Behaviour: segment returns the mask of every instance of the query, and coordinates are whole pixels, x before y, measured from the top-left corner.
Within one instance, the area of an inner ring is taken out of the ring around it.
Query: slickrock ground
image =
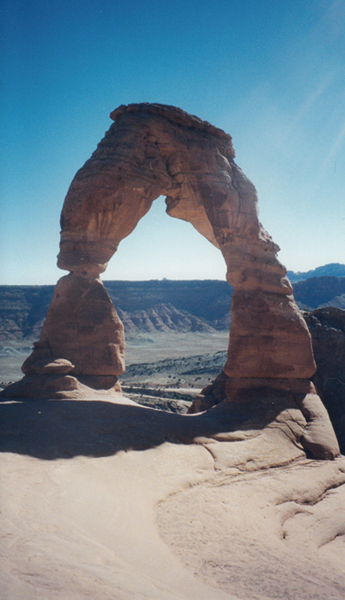
[[[304,460],[288,466],[251,473],[241,473],[230,476],[221,471],[215,473],[213,480],[190,488],[172,496],[160,505],[158,511],[158,522],[163,539],[173,550],[190,572],[194,572],[199,580],[213,586],[218,586],[236,596],[247,599],[276,598],[325,600],[344,597],[345,574],[344,521],[345,485],[331,489],[330,480],[344,481],[344,459],[335,464],[322,464]]]
[[[2,600],[128,600],[273,599],[344,599],[345,588],[345,457],[330,461],[307,460],[301,447],[292,443],[289,427],[295,431],[300,427],[300,412],[285,400],[286,407],[277,398],[269,419],[263,408],[260,422],[253,426],[248,415],[248,406],[236,405],[230,414],[219,406],[202,415],[179,415],[142,407],[120,396],[116,400],[95,392],[94,400],[5,402],[1,404],[1,498]],[[272,402],[271,398],[260,398],[260,407]],[[280,419],[281,410],[289,413],[289,421]]]

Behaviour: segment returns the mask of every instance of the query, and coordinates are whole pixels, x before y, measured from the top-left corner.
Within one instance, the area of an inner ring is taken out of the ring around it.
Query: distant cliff
[[[318,308],[324,306],[333,306],[341,309],[345,309],[345,277],[325,276],[320,277],[313,277],[293,284],[295,298],[301,308],[309,310]]]
[[[105,286],[125,327],[127,336],[143,332],[160,332],[217,331],[229,329],[232,288],[226,281],[208,280],[178,281],[168,280],[153,280],[149,281],[105,281]],[[53,293],[53,286],[0,286],[0,340],[8,342],[37,340]],[[332,306],[345,309],[345,277],[338,277],[334,275],[308,278],[293,284],[296,301],[302,309],[310,310],[324,306]],[[345,270],[345,265],[337,265]],[[319,268],[327,270],[327,266]]]
[[[316,277],[331,276],[338,277],[345,277],[345,265],[338,263],[331,263],[326,265],[318,267],[316,269],[305,272],[300,272],[288,271],[287,274],[289,278],[292,283],[299,281],[308,279]]]
[[[230,308],[232,288],[226,281],[187,281],[153,280],[151,281],[105,281],[105,286],[125,327],[127,335],[140,332],[169,331],[174,332],[207,331],[228,329],[230,324]],[[53,292],[54,286],[0,286],[0,338],[4,341],[34,340],[38,338]]]

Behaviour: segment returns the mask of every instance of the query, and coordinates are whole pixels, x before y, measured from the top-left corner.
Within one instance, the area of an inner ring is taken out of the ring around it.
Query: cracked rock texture
[[[200,581],[247,600],[258,599],[297,598],[301,600],[341,600],[345,593],[345,555],[344,551],[345,527],[345,463],[342,459],[334,465],[302,460],[288,466],[255,473],[235,472],[227,476],[220,470],[213,480],[172,495],[159,505],[157,518],[162,537],[189,571],[195,574]],[[198,552],[194,551],[199,539]]]

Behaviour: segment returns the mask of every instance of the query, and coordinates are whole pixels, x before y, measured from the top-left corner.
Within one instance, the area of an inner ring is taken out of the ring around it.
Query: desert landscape
[[[314,273],[289,275],[277,258],[278,247],[258,220],[256,189],[236,164],[230,135],[173,106],[143,103],[121,106],[110,114],[114,122],[94,153],[72,180],[62,211],[59,268],[69,272],[54,286],[2,286],[1,417],[1,597],[5,600],[110,600],[214,600],[343,599],[345,591],[345,525],[344,388],[345,326],[343,265],[331,264]],[[168,214],[188,221],[222,252],[227,268],[227,281],[102,282],[100,277],[121,240],[128,236],[159,194],[165,194]]]

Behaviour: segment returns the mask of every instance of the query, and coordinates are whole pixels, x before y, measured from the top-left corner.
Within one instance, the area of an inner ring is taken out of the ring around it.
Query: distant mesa
[[[326,306],[333,306],[341,309],[345,308],[345,277],[328,276],[324,275],[325,276],[313,277],[294,283],[294,293],[299,305],[303,309],[310,310]]]
[[[77,397],[88,388],[107,390],[111,393],[119,393],[118,377],[124,372],[124,328],[99,277],[124,238],[129,236],[156,198],[165,195],[168,215],[190,222],[196,230],[221,251],[227,268],[227,280],[233,287],[228,358],[220,377],[206,393],[208,407],[220,401],[227,403],[239,402],[261,389],[271,389],[276,398],[287,395],[294,398],[307,421],[301,444],[316,456],[330,458],[338,455],[339,449],[326,413],[309,380],[316,370],[309,331],[293,297],[292,286],[286,275],[286,270],[277,258],[278,247],[258,221],[258,202],[255,188],[235,163],[231,137],[223,131],[175,107],[156,104],[141,103],[120,107],[110,114],[114,122],[90,158],[75,176],[68,191],[61,213],[61,236],[58,266],[70,272],[57,283],[39,341],[23,366],[26,374],[22,381],[6,390],[8,394],[36,397]],[[36,364],[52,365],[54,370],[60,358],[69,362],[74,367],[66,374],[41,373]],[[199,398],[192,410],[198,410],[202,404]]]
[[[122,281],[104,281],[105,287],[124,325],[126,337],[142,333],[168,332],[229,331],[230,325],[230,309],[232,288],[226,281],[212,280],[174,280]],[[0,335],[3,342],[14,343],[23,347],[39,337],[47,311],[53,295],[54,285],[31,285],[19,286],[0,285]],[[308,311],[325,306],[331,306],[345,310],[345,277],[323,276],[310,278],[293,284],[294,297],[300,309]],[[321,268],[327,272],[327,265]]]
[[[338,263],[329,263],[329,264],[322,266],[315,268],[317,269],[310,270],[306,272],[301,272],[287,271],[287,275],[292,283],[299,281],[305,280],[311,278],[327,276],[340,277],[345,277],[345,265]]]

